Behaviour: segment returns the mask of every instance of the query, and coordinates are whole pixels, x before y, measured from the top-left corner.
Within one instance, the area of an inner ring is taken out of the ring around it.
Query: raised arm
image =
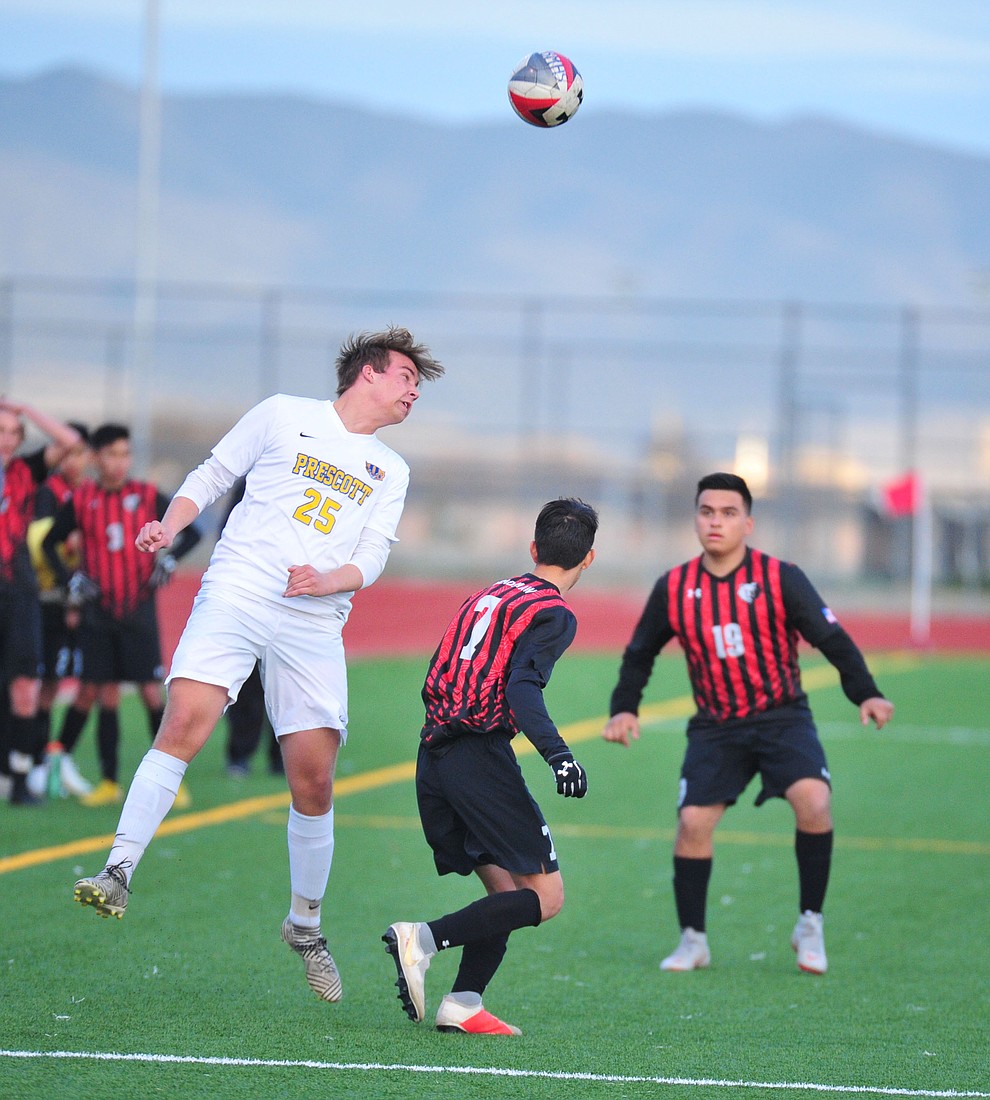
[[[50,470],[64,457],[65,452],[77,444],[81,438],[77,430],[30,405],[13,401],[4,396],[0,396],[0,408],[30,421],[42,432],[50,438],[51,444],[45,448],[45,462]]]
[[[149,521],[140,530],[135,540],[135,544],[139,550],[152,553],[158,550],[170,548],[178,534],[191,524],[199,515],[200,510],[197,504],[189,498],[177,495],[172,499],[162,519]]]

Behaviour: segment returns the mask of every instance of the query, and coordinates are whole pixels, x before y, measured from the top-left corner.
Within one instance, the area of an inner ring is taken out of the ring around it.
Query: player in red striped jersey
[[[35,767],[29,776],[29,786],[37,793],[45,786],[48,776],[44,760],[46,746],[52,741],[51,711],[61,686],[68,680],[77,680],[81,673],[81,658],[78,641],[79,611],[67,612],[67,591],[58,583],[42,550],[42,541],[51,528],[57,510],[70,499],[73,491],[82,482],[92,457],[87,426],[74,421],[69,425],[79,433],[80,441],[67,451],[58,465],[37,491],[34,518],[29,527],[27,537],[32,561],[38,580],[42,613],[43,667],[38,707],[38,740],[35,752]],[[60,785],[65,793],[78,795],[87,794],[92,787],[78,771],[70,755],[64,755],[59,759]],[[78,541],[74,541],[65,547],[64,558],[71,567],[78,566]]]
[[[27,781],[39,735],[37,717],[42,654],[41,614],[37,583],[27,543],[27,531],[34,514],[35,495],[40,484],[80,437],[76,430],[31,407],[0,398],[0,680],[4,690],[0,722],[1,768],[11,803],[25,805],[39,801],[28,788]],[[22,457],[15,453],[25,440],[25,417],[51,439],[48,445]]]
[[[80,648],[82,655],[82,683],[76,699],[66,712],[59,738],[67,754],[71,753],[95,702],[99,709],[97,734],[102,777],[95,790],[82,796],[84,804],[98,806],[123,799],[118,777],[120,683],[137,683],[154,739],[164,710],[162,680],[163,676],[155,597],[158,580],[170,576],[175,563],[198,543],[201,534],[195,526],[186,529],[170,550],[170,567],[156,571],[156,559],[135,547],[135,538],[144,525],[163,516],[170,501],[154,484],[130,477],[132,455],[129,430],[121,424],[104,424],[93,432],[91,440],[98,479],[83,481],[56,514],[42,545],[49,564],[61,584],[79,592],[59,551],[69,538],[78,536],[81,559],[81,574],[91,587],[92,597],[81,602]]]
[[[657,581],[622,659],[618,683],[612,695],[604,740],[627,745],[641,734],[637,711],[657,655],[666,643],[677,637],[685,653],[697,711],[688,724],[688,745],[681,771],[678,826],[674,850],[674,893],[682,935],[677,949],[661,962],[661,969],[679,971],[705,967],[711,962],[706,929],[707,892],[713,863],[713,834],[720,819],[758,772],[763,782],[756,804],[773,797],[787,798],[796,816],[795,848],[799,877],[799,918],[791,939],[800,969],[817,975],[827,971],[822,913],[830,868],[833,837],[830,776],[801,680],[797,652],[799,636],[818,649],[838,669],[845,694],[859,709],[861,721],[882,728],[892,716],[894,706],[880,693],[859,650],[800,569],[747,546],[753,529],[751,493],[742,477],[718,472],[701,479],[696,494],[695,527],[703,552],[698,558],[672,569]]]
[[[397,922],[382,937],[397,966],[399,998],[411,1020],[421,1021],[425,1014],[424,976],[434,953],[463,945],[461,964],[451,992],[442,999],[435,1019],[438,1030],[513,1036],[520,1031],[484,1010],[482,996],[503,958],[511,931],[552,919],[563,905],[563,885],[552,840],[542,813],[527,788],[510,743],[522,731],[552,768],[559,795],[583,798],[588,780],[547,712],[542,693],[555,664],[574,638],[577,623],[564,598],[593,560],[598,517],[582,500],[562,499],[548,503],[539,514],[531,549],[534,571],[496,583],[468,598],[449,625],[431,662],[422,693],[427,715],[421,734],[416,781],[419,810],[438,873],[477,874],[489,894],[458,911],[429,922]]]

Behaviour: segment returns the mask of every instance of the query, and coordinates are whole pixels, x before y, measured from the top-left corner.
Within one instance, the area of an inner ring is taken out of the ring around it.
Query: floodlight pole
[[[0,394],[7,394],[12,386],[13,372],[14,308],[13,310],[14,283],[11,278],[0,280]]]
[[[778,361],[777,456],[776,476],[771,478],[771,484],[776,482],[776,492],[781,514],[789,517],[789,522],[782,531],[783,543],[789,556],[797,556],[794,550],[801,524],[801,513],[800,497],[796,490],[797,468],[799,401],[799,376],[804,319],[802,303],[795,301],[783,301],[781,305],[781,331]]]
[[[900,333],[899,379],[901,412],[900,419],[900,469],[905,472],[916,469],[918,458],[918,389],[919,345],[919,313],[916,307],[905,306],[901,312]]]
[[[933,581],[933,515],[928,486],[923,476],[916,474],[914,509],[911,517],[912,533],[910,614],[910,638],[913,645],[919,648],[927,648],[931,639],[932,595]]]
[[[157,317],[161,140],[161,101],[159,83],[159,0],[145,0],[143,75],[140,98],[135,281],[129,397],[131,428],[135,470],[144,477],[149,474],[152,428],[152,382],[155,353],[155,333]]]
[[[933,582],[933,512],[929,486],[919,463],[917,431],[918,421],[919,315],[917,308],[906,306],[903,311],[901,321],[900,381],[901,397],[901,469],[915,478],[915,496],[911,519],[910,639],[916,647],[925,647],[930,643]]]

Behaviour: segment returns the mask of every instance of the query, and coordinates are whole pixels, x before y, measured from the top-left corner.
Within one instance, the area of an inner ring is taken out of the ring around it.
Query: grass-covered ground
[[[809,660],[807,681],[833,773],[837,839],[826,926],[831,971],[821,979],[798,973],[788,941],[797,912],[792,816],[781,801],[755,811],[750,796],[728,813],[719,830],[708,922],[714,962],[706,972],[662,975],[657,964],[678,939],[669,879],[675,801],[687,703],[683,661],[674,654],[659,663],[649,694],[651,721],[641,742],[626,751],[597,737],[617,667],[616,657],[567,655],[547,691],[550,707],[591,778],[584,801],[560,800],[541,759],[526,755],[524,767],[553,831],[568,894],[562,915],[545,926],[516,933],[485,1003],[525,1032],[515,1040],[454,1037],[408,1021],[395,998],[394,970],[379,937],[391,920],[436,917],[477,895],[475,882],[437,878],[419,829],[411,777],[419,724],[423,660],[351,662],[351,734],[338,771],[337,847],[323,923],[345,982],[345,1000],[333,1007],[317,1001],[278,934],[288,901],[284,782],[266,774],[263,753],[247,781],[224,775],[222,727],[188,772],[194,807],[171,815],[138,870],[124,920],[100,920],[70,900],[74,878],[101,867],[118,808],[87,809],[69,800],[29,810],[0,805],[0,1097],[229,1097],[604,1097],[800,1096],[813,1094],[990,1095],[990,959],[986,935],[990,878],[990,724],[984,711],[990,660],[873,656],[878,681],[897,706],[894,722],[883,734],[861,728],[831,669]],[[124,772],[129,777],[149,742],[141,715],[129,700],[125,723]],[[428,976],[428,1009],[434,1009],[456,970],[456,951],[438,955]],[[84,773],[96,772],[89,733],[77,754]]]

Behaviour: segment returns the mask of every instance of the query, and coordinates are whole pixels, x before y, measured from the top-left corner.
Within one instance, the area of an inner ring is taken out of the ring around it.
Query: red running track
[[[343,634],[349,656],[430,655],[450,618],[470,592],[470,585],[383,579],[354,597],[352,614]],[[620,652],[627,643],[649,592],[608,592],[579,586],[567,597],[579,621],[575,650]],[[836,609],[840,620],[863,650],[885,650],[911,647],[908,615],[841,612]],[[929,649],[942,652],[990,652],[990,617],[941,616],[933,621]],[[167,666],[199,585],[200,574],[179,573],[168,587],[159,592],[159,610],[164,658]]]

